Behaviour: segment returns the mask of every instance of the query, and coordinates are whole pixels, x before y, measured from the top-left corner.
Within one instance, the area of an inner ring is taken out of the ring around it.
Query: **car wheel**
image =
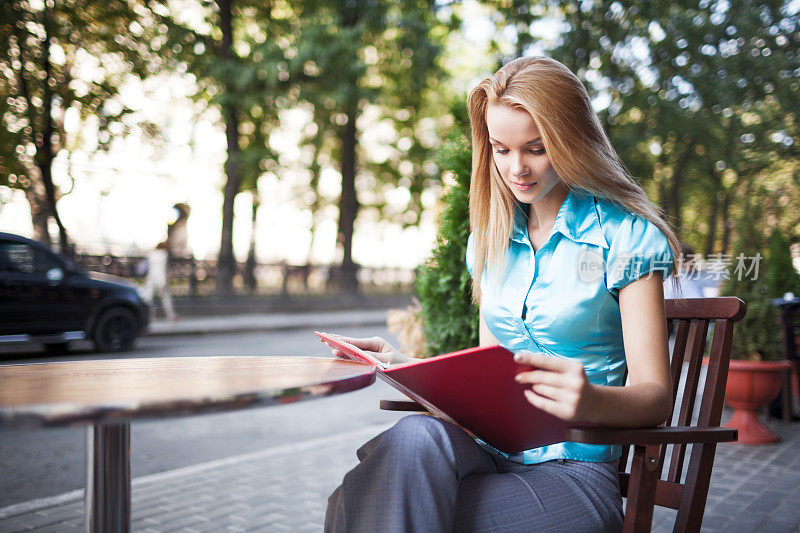
[[[44,347],[47,353],[53,355],[57,355],[67,353],[69,350],[69,342],[53,342],[51,343],[45,343]]]
[[[113,307],[103,312],[97,320],[93,335],[94,349],[99,352],[120,352],[132,349],[136,338],[139,332],[139,323],[134,313],[128,309],[121,307]]]

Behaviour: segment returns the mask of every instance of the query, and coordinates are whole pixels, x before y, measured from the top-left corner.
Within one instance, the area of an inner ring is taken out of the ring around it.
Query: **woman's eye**
[[[544,155],[546,152],[544,148],[540,149],[528,149],[528,153],[532,155]],[[495,148],[494,150],[496,154],[501,155],[505,155],[511,151],[508,149]]]

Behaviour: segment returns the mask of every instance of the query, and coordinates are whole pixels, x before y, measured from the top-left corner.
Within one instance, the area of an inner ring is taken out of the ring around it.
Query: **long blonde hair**
[[[657,226],[668,239],[676,267],[680,249],[677,238],[663,217],[661,210],[650,201],[645,192],[621,162],[604,131],[583,84],[569,69],[556,60],[545,57],[525,57],[509,62],[471,91],[467,100],[472,134],[472,173],[470,189],[470,219],[475,251],[472,288],[475,301],[479,301],[482,272],[487,268],[492,275],[497,275],[505,258],[517,203],[512,193],[502,179],[493,161],[486,119],[488,105],[500,105],[527,111],[536,123],[548,157],[557,175],[568,187],[581,189],[595,196],[608,199],[628,211],[641,216]]]

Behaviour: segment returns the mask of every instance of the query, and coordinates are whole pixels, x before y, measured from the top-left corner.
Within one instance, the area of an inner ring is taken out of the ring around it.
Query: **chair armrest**
[[[573,426],[565,428],[564,437],[566,441],[594,444],[660,445],[671,444],[702,443],[714,443],[736,441],[738,437],[737,430],[721,427],[674,426],[650,428],[612,428],[600,426]]]
[[[412,411],[425,412],[427,409],[415,401],[409,400],[380,400],[380,409],[394,411]]]

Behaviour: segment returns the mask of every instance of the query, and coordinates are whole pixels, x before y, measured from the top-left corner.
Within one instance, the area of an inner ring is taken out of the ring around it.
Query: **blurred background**
[[[142,260],[159,242],[168,242],[173,293],[180,295],[410,291],[417,267],[425,263],[437,242],[438,223],[451,207],[442,198],[468,170],[468,143],[455,144],[466,159],[454,164],[453,143],[466,134],[461,103],[472,86],[514,56],[547,54],[565,63],[586,83],[600,117],[625,163],[666,213],[681,237],[703,258],[732,256],[741,226],[748,227],[753,251],[762,249],[777,230],[796,263],[800,233],[800,1],[559,1],[195,0],[3,0],[0,19],[0,230],[44,241],[89,268],[134,278],[143,276]]]

